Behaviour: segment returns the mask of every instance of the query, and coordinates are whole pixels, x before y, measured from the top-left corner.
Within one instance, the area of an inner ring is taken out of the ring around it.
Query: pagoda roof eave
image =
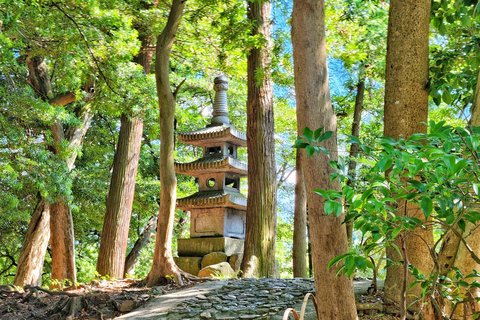
[[[248,172],[248,168],[247,164],[234,158],[227,156],[222,157],[207,157],[201,158],[192,162],[186,163],[175,163],[175,171],[179,173],[192,176],[196,176],[207,173],[218,172],[228,172],[237,174],[241,176],[247,176]]]
[[[220,125],[218,126],[212,126],[208,127],[192,132],[182,133],[178,133],[177,136],[179,141],[187,144],[202,147],[207,144],[212,144],[220,142],[229,142],[235,145],[242,147],[246,147],[246,134],[236,129],[232,126],[228,125]]]
[[[247,201],[246,197],[242,194],[237,192],[231,192],[224,190],[217,190],[213,191],[203,191],[197,192],[190,196],[183,198],[177,199],[177,209],[186,210],[190,210],[194,208],[204,208],[227,207],[242,210],[246,210]]]

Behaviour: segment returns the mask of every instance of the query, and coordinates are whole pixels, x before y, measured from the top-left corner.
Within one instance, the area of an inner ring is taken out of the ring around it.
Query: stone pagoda
[[[240,178],[247,176],[247,165],[237,159],[237,147],[246,147],[246,135],[230,125],[228,116],[227,99],[228,79],[224,76],[218,76],[214,81],[215,97],[211,123],[204,128],[193,132],[178,134],[178,140],[184,143],[203,148],[203,157],[190,163],[175,163],[175,172],[195,177],[198,184],[198,192],[185,198],[177,199],[177,208],[190,212],[190,239],[178,239],[178,257],[176,261],[177,265],[185,271],[196,275],[201,267],[206,267],[202,261],[202,257],[213,252],[222,253],[226,261],[231,256],[243,253],[243,244],[245,236],[246,212],[247,198],[240,193]]]

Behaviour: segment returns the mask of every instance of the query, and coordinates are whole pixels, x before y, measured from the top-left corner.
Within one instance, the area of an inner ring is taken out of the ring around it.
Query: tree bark
[[[51,205],[42,197],[38,202],[24,240],[14,282],[20,285],[40,285],[44,258],[48,244],[44,243],[47,233],[52,245],[52,278],[61,281],[68,279],[75,283],[76,279],[73,223],[71,212],[65,200],[61,198]],[[55,154],[59,155],[59,147],[66,138],[69,143],[69,152],[65,160],[68,170],[72,169],[77,156],[77,152],[89,127],[93,115],[90,110],[90,106],[87,104],[80,109],[78,116],[81,121],[80,125],[69,128],[65,133],[61,122],[56,122],[50,127],[54,141],[53,147]],[[51,99],[52,91],[45,59],[41,57],[27,58],[27,64],[29,71],[29,83],[34,89],[37,96],[53,105],[63,106],[76,100],[75,93],[63,93]]]
[[[176,196],[176,181],[173,152],[174,152],[174,128],[175,98],[170,89],[169,74],[169,57],[182,16],[185,5],[185,0],[173,0],[167,23],[164,29],[157,39],[155,67],[158,101],[159,99],[160,123],[160,138],[161,142],[160,153],[160,180],[161,184],[160,205],[158,220],[157,233],[152,267],[146,280],[148,286],[152,286],[164,280],[167,275],[173,275],[178,284],[182,282],[180,272],[173,259],[171,242],[172,238]]]
[[[74,283],[76,280],[75,255],[75,243],[73,219],[70,208],[66,199],[59,198],[50,206],[51,210],[50,229],[51,236],[50,241],[52,253],[52,279],[60,281],[67,279]],[[80,110],[77,116],[81,121],[80,125],[71,127],[66,130],[65,135],[62,125],[58,122],[51,126],[55,144],[54,151],[58,154],[58,146],[66,139],[69,144],[69,153],[65,160],[68,170],[72,170],[78,154],[78,149],[81,145],[90,125],[90,122],[93,116],[89,104],[85,104]],[[73,102],[74,95],[68,95],[68,98],[57,99],[57,98],[52,99],[50,103],[60,104]]]
[[[431,0],[392,0],[390,4],[387,43],[386,72],[384,118],[384,135],[396,139],[402,138],[406,139],[415,133],[425,133],[427,128],[423,122],[427,123],[428,107],[428,87],[429,49],[428,44]],[[429,243],[433,244],[433,234],[431,230],[415,230],[416,236],[407,234],[405,242],[409,262],[415,267],[424,272],[428,273],[432,270],[433,262],[428,248],[419,236]],[[402,297],[404,277],[402,265],[388,267],[385,284],[385,300],[398,305]],[[397,214],[417,217],[424,220],[424,216],[419,206],[406,203],[406,201],[397,201]],[[388,259],[398,262],[402,259],[391,245],[386,252]],[[408,292],[407,306],[415,299],[411,294],[419,296],[421,288],[417,285]],[[417,303],[411,306],[410,310],[419,311],[422,303]],[[414,280],[409,278],[408,283]]]
[[[46,251],[50,237],[50,230],[49,226],[50,220],[50,205],[46,202],[44,198],[41,198],[37,204],[31,219],[22,247],[17,265],[14,281],[14,285],[22,287],[26,285],[37,286],[41,285],[43,265]]]
[[[293,237],[293,249],[292,253],[293,261],[293,277],[306,278],[307,276],[306,253],[307,255],[307,237],[306,233],[307,223],[307,214],[306,210],[307,206],[306,197],[306,193],[303,169],[301,163],[301,154],[300,150],[297,150],[296,157],[296,173],[295,196],[294,228]]]
[[[359,75],[359,81],[357,85],[357,90],[355,102],[351,135],[358,138],[360,135],[364,96],[365,88],[365,83],[366,77],[364,71],[364,66],[362,66]],[[353,178],[355,176],[356,162],[356,158],[358,154],[359,148],[358,143],[353,143],[350,147],[349,158],[350,160],[348,168],[348,175]],[[349,246],[351,246],[353,241],[353,220],[351,220],[346,223],[347,235]],[[347,185],[354,187],[354,180],[348,180]]]
[[[330,156],[323,154],[314,156],[301,163],[304,171],[307,194],[308,211],[310,226],[313,262],[315,274],[315,286],[318,302],[322,307],[322,314],[325,319],[343,319],[348,320],[357,318],[352,281],[344,276],[335,277],[335,270],[327,270],[328,263],[335,257],[348,251],[346,229],[342,224],[344,217],[343,211],[337,218],[333,215],[326,215],[324,211],[324,198],[312,192],[316,188],[340,190],[340,184],[338,180],[330,181],[330,176],[333,170],[327,162],[338,159],[336,117],[331,103],[328,79],[325,28],[325,1],[301,0],[294,0],[292,15],[292,37],[298,134],[302,134],[304,127],[308,127],[314,130],[320,127],[333,132],[332,137],[321,144],[329,151]]]
[[[128,240],[128,236],[135,189],[136,176],[142,140],[143,126],[143,121],[140,117],[135,117],[131,119],[124,113],[121,118],[121,124],[118,142],[115,155],[109,193],[107,200],[106,210],[97,265],[97,272],[103,275],[108,275],[118,278],[122,278],[127,273],[125,270],[125,258]],[[133,60],[142,66],[145,74],[149,74],[153,52],[149,51],[141,51]],[[151,36],[146,35],[143,30],[139,30],[142,44],[142,49],[151,45]],[[140,250],[135,258],[131,263],[139,256]],[[130,271],[134,265],[133,264],[129,266]]]
[[[122,115],[121,120],[121,127],[119,135],[117,150],[114,157],[113,169],[108,197],[106,204],[106,212],[102,232],[99,252],[97,264],[97,272],[102,275],[107,275],[117,278],[123,278],[128,237],[135,187],[135,182],[141,145],[141,141],[143,130],[143,121],[137,118],[133,119],[129,119],[126,115]]]
[[[151,235],[157,225],[158,219],[156,216],[151,216],[148,221],[143,231],[135,243],[133,248],[127,256],[125,262],[124,273],[125,275],[133,273],[136,264],[140,256],[141,250],[149,245],[151,240]]]
[[[247,1],[247,17],[253,23],[252,36],[259,36],[266,42],[260,48],[251,48],[247,59],[248,79],[247,117],[248,178],[248,199],[244,255],[242,263],[243,277],[275,277],[275,250],[277,217],[276,216],[276,175],[273,104],[273,91],[270,70],[271,36],[270,26],[271,8],[271,2],[263,1]]]

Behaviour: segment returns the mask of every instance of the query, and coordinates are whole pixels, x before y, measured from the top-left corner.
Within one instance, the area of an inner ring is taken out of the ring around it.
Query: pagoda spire
[[[225,75],[220,75],[214,79],[215,100],[214,100],[211,124],[211,126],[225,125],[229,125],[228,110],[227,95],[227,91],[229,87],[228,84],[228,79]]]

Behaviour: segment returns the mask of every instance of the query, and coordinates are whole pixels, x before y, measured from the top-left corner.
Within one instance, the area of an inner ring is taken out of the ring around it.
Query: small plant
[[[443,122],[429,122],[429,133],[413,135],[407,139],[396,140],[386,137],[380,138],[376,146],[363,145],[359,139],[349,135],[348,143],[357,143],[367,159],[356,182],[360,189],[355,190],[345,183],[353,178],[347,175],[347,162],[343,158],[329,163],[336,171],[330,179],[339,179],[344,185],[341,191],[317,189],[313,191],[325,198],[325,213],[339,216],[345,205],[346,221],[353,221],[355,229],[371,240],[361,245],[361,250],[344,254],[333,259],[329,264],[329,269],[341,262],[336,272],[350,276],[358,269],[363,270],[374,267],[367,257],[373,252],[390,246],[399,253],[400,261],[396,262],[387,259],[387,268],[393,265],[400,265],[416,279],[410,286],[420,285],[421,292],[416,301],[430,302],[445,320],[453,316],[456,308],[463,308],[475,301],[470,293],[472,289],[480,288],[480,284],[474,280],[480,278],[477,270],[470,270],[468,274],[462,274],[459,269],[451,266],[446,270],[440,265],[438,257],[442,255],[442,245],[447,235],[452,234],[462,243],[474,261],[480,265],[479,253],[468,246],[465,239],[476,230],[475,226],[480,220],[480,214],[477,210],[479,200],[480,178],[480,127],[465,128],[448,126]],[[427,240],[422,238],[427,245],[435,267],[428,274],[424,274],[408,263],[403,239],[408,235],[422,237],[419,231],[433,228],[436,235],[434,243],[429,244]],[[295,147],[304,148],[309,156],[326,151],[319,144],[332,135],[320,128],[315,131],[305,128],[302,136],[295,142]],[[418,207],[423,216],[419,217],[397,214],[399,208],[414,205]],[[448,303],[453,310],[446,314],[445,307]],[[474,311],[476,319],[480,313]]]

